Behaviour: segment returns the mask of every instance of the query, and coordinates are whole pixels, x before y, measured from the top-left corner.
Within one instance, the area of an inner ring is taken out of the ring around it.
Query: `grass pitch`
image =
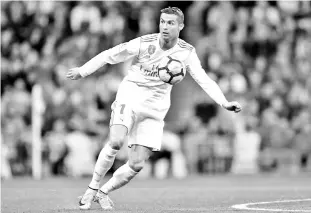
[[[170,179],[163,180],[147,179],[135,179],[126,186],[116,191],[111,193],[110,197],[115,202],[115,209],[109,212],[123,213],[124,212],[134,213],[183,212],[200,212],[204,213],[215,212],[227,213],[234,212],[271,212],[271,209],[280,209],[280,212],[311,212],[311,200],[298,201],[286,203],[276,203],[252,205],[252,207],[257,207],[264,210],[237,210],[232,208],[232,206],[238,204],[264,202],[283,200],[311,199],[311,174],[304,174],[302,175],[289,176],[283,175],[258,175],[252,176],[230,175],[204,176],[193,176],[182,180]],[[78,196],[83,194],[91,178],[49,178],[38,181],[33,180],[29,178],[18,178],[11,180],[3,180],[1,188],[1,212],[6,213],[64,213],[83,212],[94,213],[103,211],[97,203],[94,203],[91,210],[81,211],[78,207]]]

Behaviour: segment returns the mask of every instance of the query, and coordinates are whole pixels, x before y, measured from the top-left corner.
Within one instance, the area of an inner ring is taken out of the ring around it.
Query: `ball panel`
[[[173,85],[178,83],[182,81],[185,75],[185,71],[186,71],[184,64],[180,61],[170,56],[166,56],[168,57],[164,57],[160,62],[158,68],[158,73],[160,78],[163,82],[172,84]]]
[[[179,69],[182,69],[182,65],[181,62],[173,61],[171,61],[167,66],[171,73],[176,74],[176,73],[180,73],[181,70]]]
[[[168,68],[161,68],[163,69],[158,69],[158,73],[161,80],[166,83],[170,83],[169,82],[172,76],[170,74],[169,70],[166,69]]]

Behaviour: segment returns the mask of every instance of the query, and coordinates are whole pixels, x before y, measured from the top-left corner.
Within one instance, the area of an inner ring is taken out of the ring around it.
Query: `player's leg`
[[[99,188],[101,179],[108,171],[112,167],[115,157],[117,153],[123,145],[125,138],[127,134],[127,128],[122,125],[114,125],[110,127],[110,132],[109,141],[104,147],[101,151],[96,162],[93,174],[92,179],[84,195],[80,198],[79,205],[80,209],[90,209],[92,200],[94,202],[94,198]]]
[[[109,140],[106,144],[101,151],[99,155],[96,163],[95,166],[92,179],[89,185],[89,187],[95,189],[99,189],[100,183],[101,178],[105,176],[105,175],[112,166],[114,162],[117,153],[121,148],[123,145],[126,138],[127,133],[127,129],[125,126],[121,125],[114,125],[110,127]]]
[[[143,167],[145,163],[149,158],[152,152],[151,148],[138,145],[134,145],[130,148],[129,157],[129,161],[118,169],[117,169],[113,175],[113,176],[107,183],[102,186],[100,190],[106,194],[119,188],[126,184],[140,172]]]
[[[113,205],[112,201],[109,199],[108,194],[109,193],[115,190],[120,188],[125,185],[136,176],[143,167],[145,163],[149,158],[152,153],[152,149],[151,148],[139,145],[134,145],[130,148],[129,157],[129,161],[114,172],[113,176],[107,183],[102,186],[96,196],[103,209],[111,209]]]
[[[89,209],[94,198],[99,188],[101,178],[105,176],[105,175],[112,166],[115,159],[117,153],[123,145],[127,135],[128,131],[131,127],[133,114],[131,109],[127,108],[125,110],[125,105],[122,104],[120,105],[115,104],[113,108],[110,125],[109,140],[101,151],[96,162],[93,174],[92,179],[85,193],[81,198],[79,203],[80,209]]]
[[[153,150],[160,150],[163,132],[164,121],[158,120],[141,116],[142,117],[137,116],[135,122],[131,131],[129,139],[128,144],[131,148],[129,154],[129,161],[124,165],[119,168],[114,174],[114,176],[100,189],[106,194],[122,186],[128,182],[142,169],[144,164],[146,160],[148,160]]]

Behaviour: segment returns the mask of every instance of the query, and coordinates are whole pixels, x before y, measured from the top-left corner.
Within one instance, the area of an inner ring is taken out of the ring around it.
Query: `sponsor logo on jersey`
[[[154,65],[153,65],[151,69],[147,69],[142,66],[140,66],[140,70],[142,71],[145,76],[158,77],[159,77],[158,72],[158,66]]]

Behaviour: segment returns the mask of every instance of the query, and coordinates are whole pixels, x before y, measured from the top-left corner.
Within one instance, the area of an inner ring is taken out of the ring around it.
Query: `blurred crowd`
[[[196,101],[186,97],[178,103],[193,103],[186,115],[174,117],[167,123],[164,141],[164,151],[152,160],[164,158],[172,163],[173,156],[179,156],[177,162],[184,162],[189,173],[206,172],[272,171],[290,168],[290,172],[311,169],[311,5],[310,1],[285,1],[223,2],[203,1],[195,2],[107,1],[24,1],[1,1],[1,163],[6,162],[11,175],[31,175],[32,119],[32,88],[36,83],[42,86],[44,107],[42,132],[43,146],[42,157],[46,174],[75,176],[92,173],[94,163],[100,150],[107,139],[111,106],[120,82],[126,74],[127,62],[116,65],[106,65],[93,75],[81,81],[70,81],[65,78],[65,73],[69,68],[81,65],[100,52],[121,43],[145,34],[158,32],[160,9],[169,6],[178,6],[185,12],[185,27],[180,37],[194,46],[208,75],[218,83],[228,99],[238,99],[244,108],[242,113],[237,115],[229,114],[205,99],[202,92],[195,94]],[[195,87],[192,81],[185,79],[176,93],[182,95],[186,89]],[[120,153],[116,163],[125,159],[125,151]],[[176,169],[183,165],[170,166]]]

